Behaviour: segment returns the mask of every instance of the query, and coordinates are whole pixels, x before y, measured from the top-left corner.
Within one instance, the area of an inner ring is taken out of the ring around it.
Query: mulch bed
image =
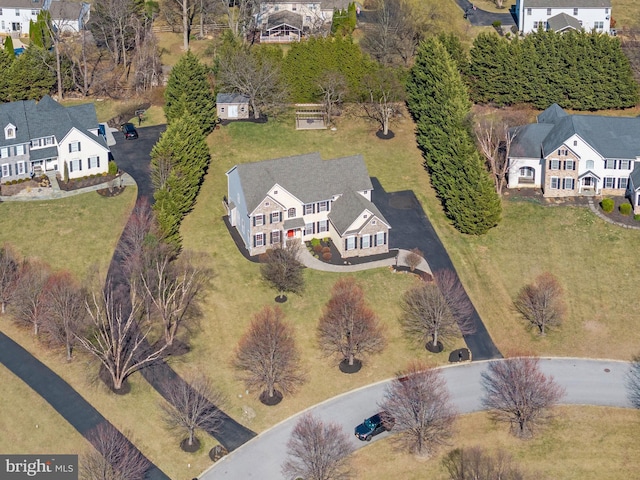
[[[74,179],[64,182],[62,180],[58,180],[58,183],[61,190],[66,191],[70,191],[78,189],[97,185],[114,180],[118,178],[116,175],[107,175],[103,176],[87,177],[78,179]],[[114,189],[116,188],[114,185]]]
[[[265,391],[260,394],[259,399],[262,404],[269,406],[273,406],[278,404],[283,400],[283,395],[279,390],[274,390],[273,396],[269,397],[268,392]]]
[[[354,257],[342,258],[339,252],[333,243],[333,242],[322,239],[320,242],[320,248],[329,248],[330,257],[326,258],[322,251],[316,252],[309,241],[305,243],[307,249],[320,260],[326,263],[334,265],[353,265],[367,263],[374,261],[386,259],[395,257],[397,252],[396,250],[392,250],[386,253],[361,257]]]
[[[200,441],[196,438],[194,438],[193,442],[190,446],[189,444],[189,440],[190,439],[186,438],[181,441],[180,446],[181,450],[186,451],[184,452],[192,453],[197,452],[200,448]]]
[[[389,130],[388,129],[388,133],[385,135],[382,130],[378,130],[376,133],[376,137],[383,140],[387,140],[391,139],[395,137],[395,133],[393,131]]]
[[[2,184],[0,187],[0,194],[4,196],[10,196],[15,195],[24,190],[27,189],[38,191],[38,189],[44,189],[51,188],[48,186],[42,186],[39,180],[34,179],[25,181],[15,184]]]
[[[602,209],[600,202],[596,202],[596,207],[606,216],[615,222],[620,223],[626,225],[640,227],[640,221],[634,219],[633,212],[629,215],[625,215],[621,214],[619,209],[620,205],[629,203],[628,199],[624,197],[607,197],[613,199],[615,203],[615,206],[613,211],[609,213],[605,213]]]
[[[115,389],[111,375],[103,365],[101,365],[98,373],[99,378],[112,393],[119,395],[124,395],[128,394],[131,390],[131,386],[127,379],[124,380],[120,389]]]
[[[348,360],[342,360],[339,365],[339,368],[342,373],[351,374],[356,373],[360,371],[362,367],[362,361],[358,359],[354,359],[353,365],[349,365]]]

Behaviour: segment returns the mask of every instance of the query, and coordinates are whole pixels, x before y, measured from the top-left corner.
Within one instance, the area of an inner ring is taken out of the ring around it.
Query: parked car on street
[[[385,431],[390,430],[393,426],[394,420],[385,412],[380,412],[366,419],[362,423],[355,427],[355,436],[359,439],[365,441],[370,441],[375,436]]]
[[[125,139],[137,139],[138,137],[138,133],[133,124],[131,123],[125,123],[121,125],[121,130],[125,137]]]

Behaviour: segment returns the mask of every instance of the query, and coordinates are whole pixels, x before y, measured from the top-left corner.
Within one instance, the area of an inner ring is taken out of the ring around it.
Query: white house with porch
[[[552,29],[559,32],[569,29],[583,29],[587,31],[595,30],[599,32],[610,33],[611,5],[611,0],[517,0],[515,9],[519,33],[525,34],[535,31],[539,28]]]
[[[38,102],[31,100],[0,104],[0,179],[2,183],[26,178],[48,172],[63,172],[65,163],[70,179],[107,172],[110,151],[103,136],[99,134],[99,128],[94,105],[90,103],[67,107],[61,105],[47,95]]]
[[[331,160],[322,160],[319,152],[258,162],[236,165],[226,173],[228,181],[228,196],[225,203],[230,225],[237,230],[249,254],[253,256],[263,253],[273,245],[284,243],[291,238],[306,241],[316,238],[330,238],[343,258],[388,253],[388,236],[391,226],[371,200],[372,185],[362,156],[358,155]]]
[[[509,131],[512,141],[509,153],[508,188],[541,188],[545,197],[566,197],[588,195],[626,195],[631,173],[640,162],[640,117],[613,117],[594,115],[569,115],[555,103],[537,116],[537,123],[513,128]]]

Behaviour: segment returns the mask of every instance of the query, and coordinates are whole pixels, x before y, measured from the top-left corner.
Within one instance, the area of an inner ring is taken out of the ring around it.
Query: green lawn
[[[508,434],[508,426],[491,422],[486,412],[462,416],[455,422],[456,434],[452,439],[450,446],[444,448],[431,459],[420,459],[395,450],[387,438],[357,451],[353,456],[353,467],[358,477],[395,478],[406,480],[449,480],[448,476],[441,463],[445,454],[453,448],[478,446],[491,451],[501,449],[509,452],[513,460],[527,475],[526,479],[557,480],[618,480],[637,477],[637,467],[640,462],[640,451],[637,447],[637,433],[640,423],[638,412],[633,410],[596,407],[567,406],[557,408],[558,416],[549,427],[531,440],[520,440]]]

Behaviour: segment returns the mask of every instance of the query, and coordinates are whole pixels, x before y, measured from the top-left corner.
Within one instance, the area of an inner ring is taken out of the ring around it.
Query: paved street
[[[567,390],[562,403],[622,407],[631,407],[626,395],[624,380],[629,367],[628,363],[615,361],[555,358],[541,360],[541,367],[545,373],[551,375]],[[239,479],[283,480],[279,469],[286,456],[286,444],[299,414],[261,434],[218,462],[199,477],[206,480]],[[311,408],[312,413],[323,420],[338,422],[350,435],[354,427],[367,417],[378,411],[377,403],[381,400],[388,381],[383,381],[339,396]],[[481,399],[483,392],[480,381],[482,372],[486,370],[488,362],[475,362],[467,364],[443,367],[443,373],[458,410],[462,414],[482,410]],[[351,442],[357,448],[367,445],[351,435]],[[376,441],[390,434],[383,433],[371,441]]]

